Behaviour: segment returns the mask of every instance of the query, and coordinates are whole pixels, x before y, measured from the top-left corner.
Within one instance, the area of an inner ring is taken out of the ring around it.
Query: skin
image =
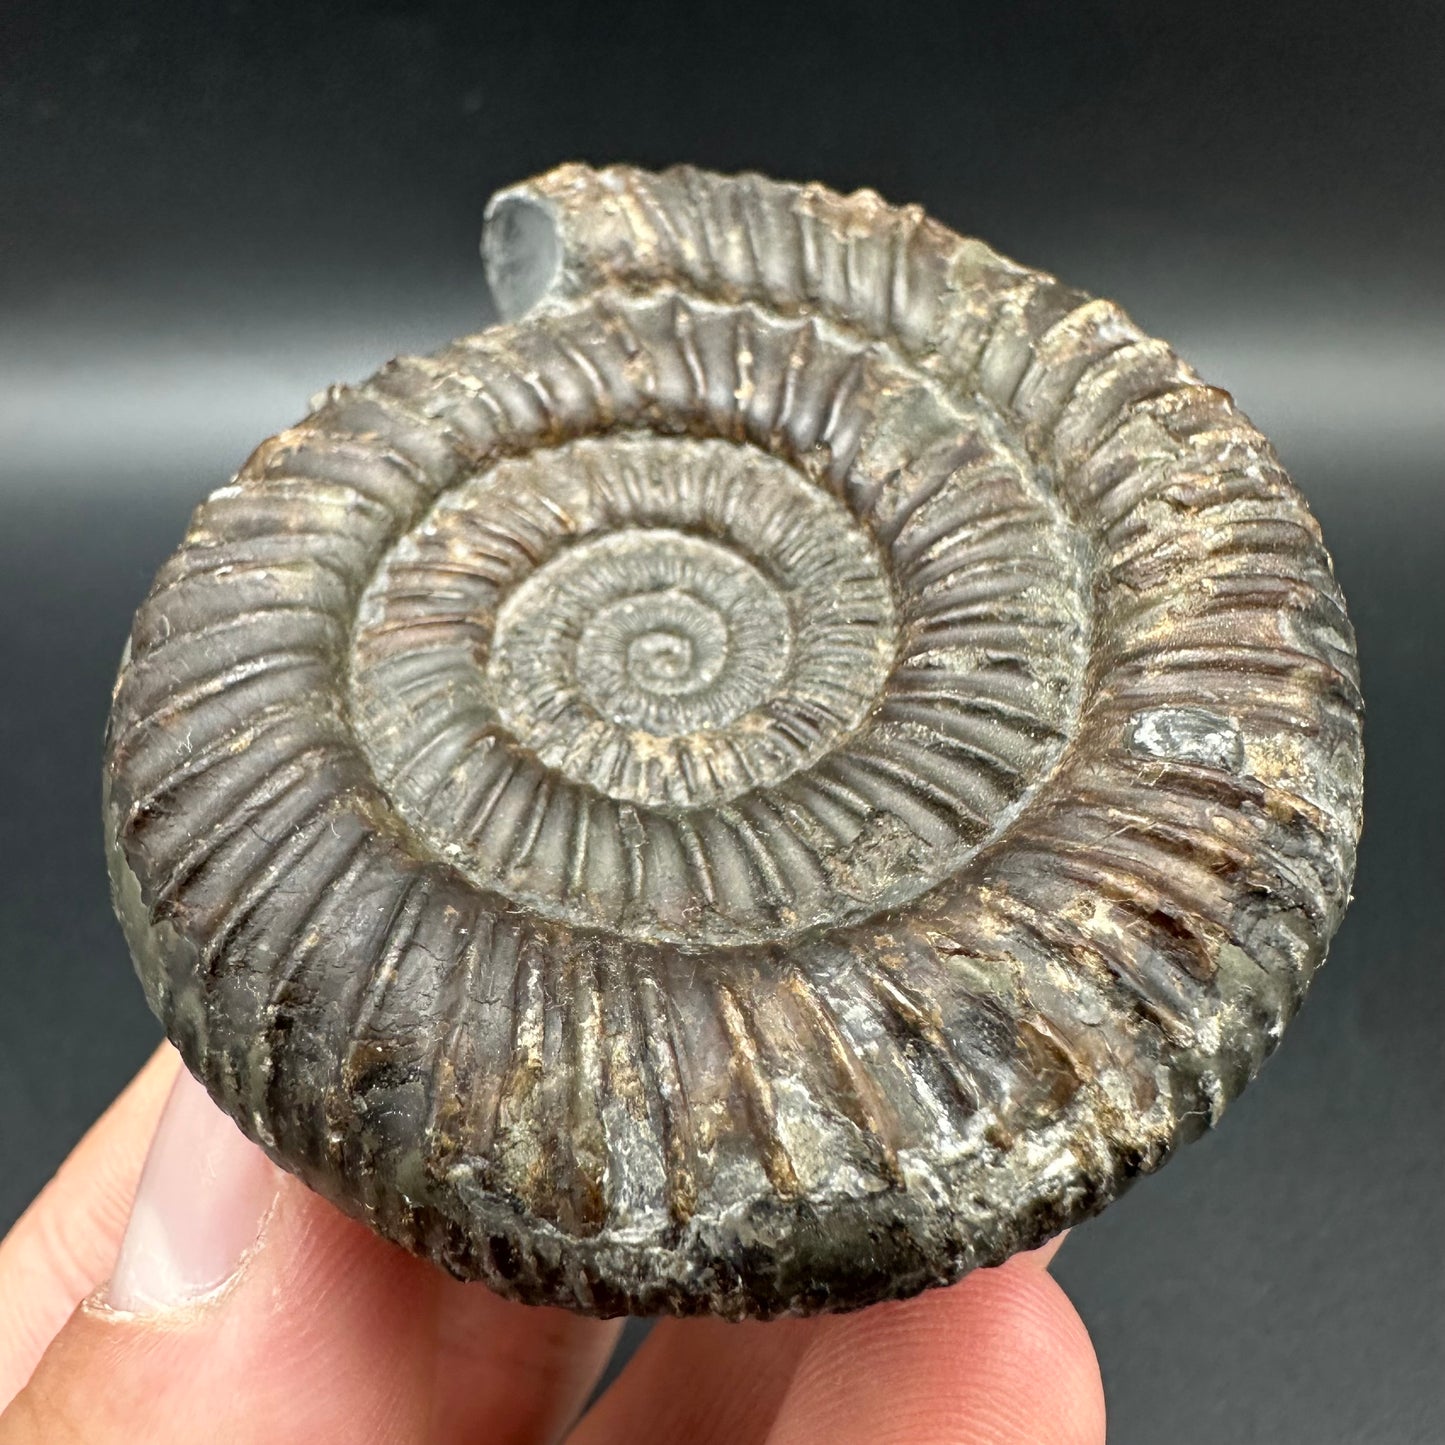
[[[282,1174],[257,1240],[228,1284],[200,1301],[141,1317],[110,1308],[106,1295],[148,1147],[179,1067],[175,1054],[164,1045],[87,1135],[0,1247],[0,1445],[210,1442],[232,1445],[343,1439],[358,1445],[528,1445],[565,1440],[574,1445],[767,1442],[771,1445],[1096,1445],[1104,1440],[1104,1404],[1097,1362],[1083,1324],[1046,1267],[1059,1242],[912,1300],[845,1316],[739,1325],[710,1320],[662,1321],[604,1397],[580,1415],[617,1338],[618,1325],[503,1301],[481,1286],[460,1284],[380,1240]]]

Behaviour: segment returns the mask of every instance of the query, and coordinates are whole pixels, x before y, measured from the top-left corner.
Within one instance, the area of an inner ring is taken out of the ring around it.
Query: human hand
[[[365,1231],[277,1169],[224,1118],[164,1045],[85,1138],[0,1247],[0,1407],[0,1445],[263,1444],[346,1441],[350,1445],[532,1445],[564,1439],[571,1445],[768,1442],[772,1445],[932,1445],[1094,1445],[1104,1439],[1104,1409],[1097,1363],[1081,1320],[1045,1268],[1058,1242],[918,1298],[845,1316],[736,1325],[708,1319],[661,1321],[607,1394],[579,1418],[617,1338],[619,1325],[504,1301],[480,1285],[462,1285]]]

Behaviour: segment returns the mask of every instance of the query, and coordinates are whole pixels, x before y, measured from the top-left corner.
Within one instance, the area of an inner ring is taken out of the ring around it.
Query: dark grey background
[[[1020,3],[606,6],[8,3],[0,16],[0,1004],[0,1227],[14,1217],[156,1039],[109,911],[100,849],[97,768],[108,689],[130,614],[198,499],[330,380],[363,375],[397,350],[429,348],[486,315],[475,237],[491,189],[567,158],[695,163],[876,188],[1124,304],[1237,396],[1278,445],[1320,516],[1358,625],[1369,703],[1367,829],[1354,905],[1328,966],[1280,1054],[1219,1130],[1070,1240],[1056,1268],[1095,1333],[1118,1445],[1442,1441],[1442,1049],[1442,622],[1445,618],[1445,8],[1432,3]]]

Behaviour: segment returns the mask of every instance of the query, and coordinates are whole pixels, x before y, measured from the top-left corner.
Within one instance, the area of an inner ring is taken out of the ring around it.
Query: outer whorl
[[[105,810],[116,903],[152,1007],[211,1094],[276,1160],[390,1239],[508,1294],[594,1313],[713,1311],[734,1316],[846,1308],[944,1283],[1091,1214],[1210,1123],[1256,1071],[1298,1005],[1346,904],[1361,813],[1360,703],[1352,632],[1316,525],[1267,443],[1231,404],[1119,311],[874,195],[703,174],[567,166],[494,199],[483,249],[506,323],[328,394],[203,504],[137,614],[109,720]]]

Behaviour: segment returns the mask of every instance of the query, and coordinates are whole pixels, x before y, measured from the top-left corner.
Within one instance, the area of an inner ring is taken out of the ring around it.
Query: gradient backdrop
[[[474,242],[492,189],[567,158],[697,163],[879,189],[1124,305],[1236,396],[1277,444],[1321,519],[1358,626],[1369,703],[1367,829],[1354,905],[1328,966],[1278,1057],[1218,1130],[1069,1241],[1057,1268],[1096,1336],[1118,1445],[1438,1442],[1443,1439],[1441,1046],[1442,624],[1445,619],[1445,7],[1432,3],[1016,3],[627,5],[6,3],[0,17],[0,1228],[10,1222],[157,1038],[109,911],[98,820],[98,759],[109,686],[131,613],[196,502],[324,385],[477,326],[488,309]]]

